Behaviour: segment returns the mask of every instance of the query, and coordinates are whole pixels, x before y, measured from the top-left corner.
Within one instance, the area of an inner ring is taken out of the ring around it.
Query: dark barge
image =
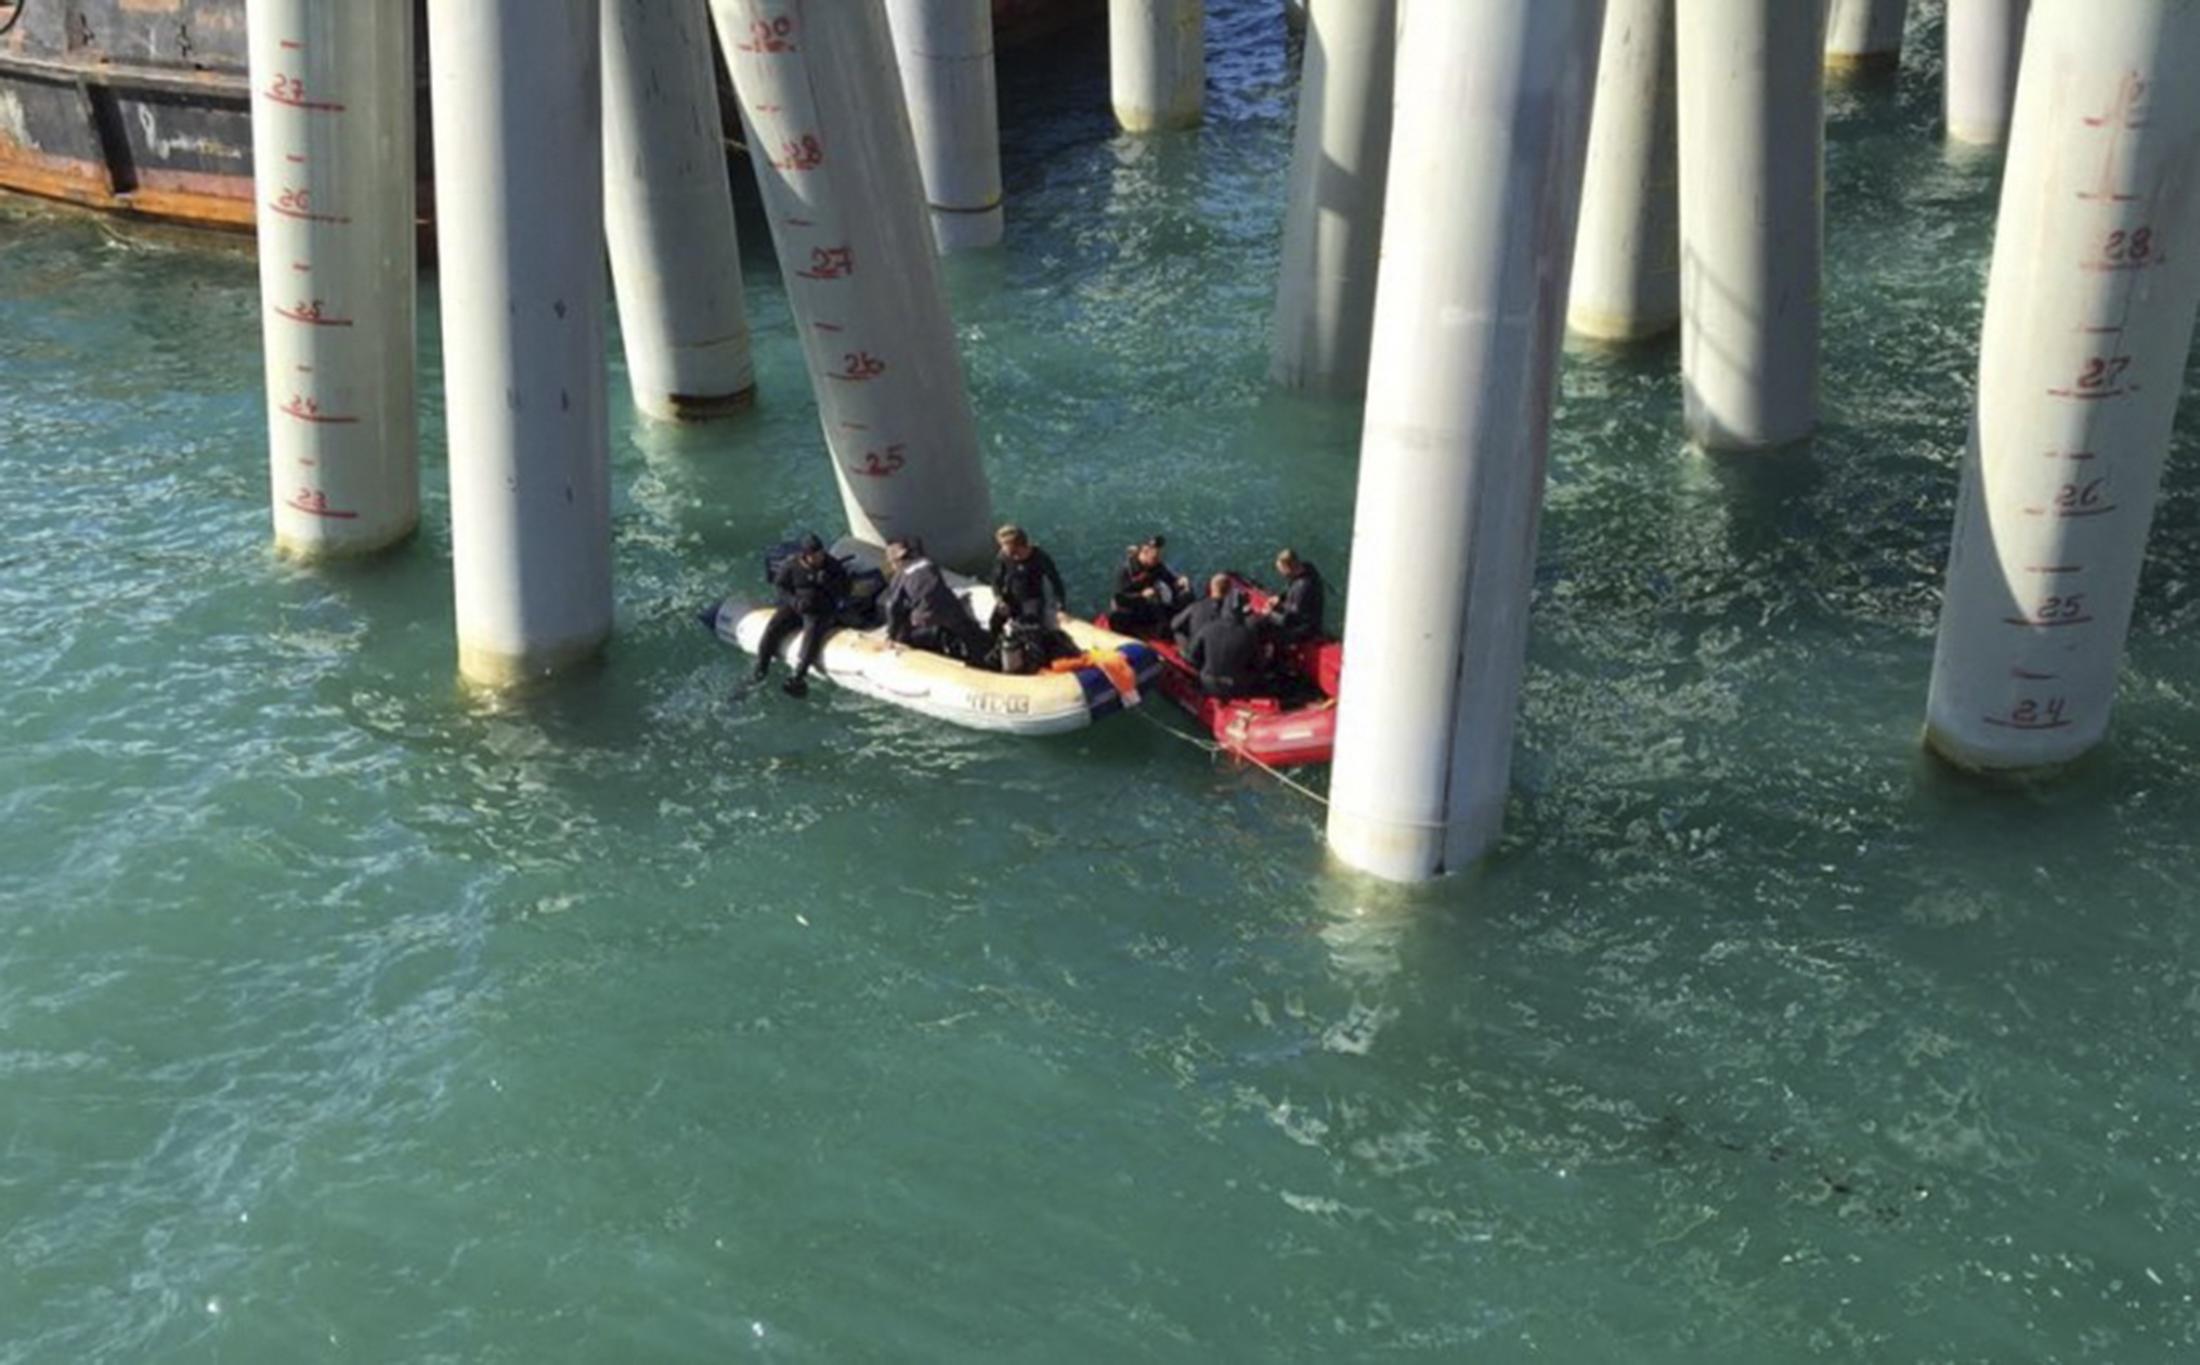
[[[249,232],[254,216],[245,0],[0,0],[0,189],[118,214],[195,227]],[[1098,0],[994,0],[997,32],[1006,47],[1091,16]],[[425,180],[428,123],[423,110],[420,154]],[[427,87],[423,44],[422,99]]]

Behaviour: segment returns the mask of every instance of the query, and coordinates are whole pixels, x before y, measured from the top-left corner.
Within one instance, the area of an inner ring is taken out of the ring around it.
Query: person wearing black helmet
[[[1191,593],[1189,580],[1173,571],[1161,558],[1166,538],[1157,534],[1130,548],[1117,573],[1109,610],[1109,627],[1119,633],[1143,639],[1161,634],[1177,611],[1189,605]]]
[[[826,549],[820,538],[813,534],[803,536],[797,554],[786,559],[772,581],[780,601],[763,634],[750,684],[762,683],[788,637],[799,630],[803,636],[794,672],[781,686],[789,696],[801,697],[807,694],[806,674],[816,665],[823,642],[850,587],[847,571]]]

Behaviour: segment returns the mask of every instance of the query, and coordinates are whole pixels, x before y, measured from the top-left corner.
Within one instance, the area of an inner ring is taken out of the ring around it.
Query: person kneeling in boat
[[[1315,566],[1299,557],[1293,549],[1285,548],[1278,553],[1274,566],[1285,581],[1276,601],[1262,619],[1278,644],[1290,645],[1320,638],[1323,633],[1326,587],[1321,575]]]
[[[934,653],[969,664],[979,663],[987,652],[988,640],[959,595],[949,586],[939,568],[925,554],[921,541],[913,537],[891,542],[886,553],[895,577],[882,598],[889,641],[896,645]]]
[[[1188,604],[1191,592],[1189,580],[1170,569],[1161,559],[1166,538],[1157,534],[1129,549],[1117,573],[1109,614],[1109,627],[1121,634],[1144,640],[1162,634],[1178,611]]]
[[[1188,654],[1193,642],[1205,628],[1226,614],[1243,614],[1243,603],[1237,599],[1235,583],[1229,574],[1216,574],[1209,580],[1207,595],[1176,613],[1168,625],[1178,652]]]
[[[846,568],[828,552],[819,537],[813,534],[802,537],[797,554],[786,559],[772,581],[780,601],[761,638],[751,684],[761,683],[769,674],[770,666],[789,636],[801,630],[801,646],[794,673],[781,686],[790,696],[801,697],[807,694],[806,674],[815,667],[827,632],[834,626],[841,601],[847,596],[850,584]]]
[[[1198,671],[1201,689],[1209,697],[1226,700],[1262,695],[1268,688],[1264,645],[1255,626],[1225,600],[1225,605],[1192,639],[1184,657]]]

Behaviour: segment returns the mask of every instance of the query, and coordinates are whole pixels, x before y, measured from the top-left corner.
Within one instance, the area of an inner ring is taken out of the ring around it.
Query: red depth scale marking
[[[302,305],[296,308],[275,308],[276,315],[301,324],[319,327],[350,327],[354,325],[353,320],[346,318],[331,318],[323,315],[315,309]]]
[[[349,224],[351,220],[345,216],[330,214],[322,214],[288,208],[276,203],[271,203],[264,205],[268,210],[282,216],[296,220],[341,225]]]
[[[308,490],[302,490],[285,504],[296,511],[323,518],[345,520],[358,518],[358,512],[332,509],[328,507],[325,493]]]
[[[355,416],[335,415],[321,413],[315,403],[295,396],[290,402],[282,407],[281,411],[300,421],[312,424],[342,425],[355,424],[360,420]]]
[[[337,113],[345,112],[346,106],[340,102],[324,101],[317,101],[264,91],[262,97],[273,103],[312,112],[322,112]]]

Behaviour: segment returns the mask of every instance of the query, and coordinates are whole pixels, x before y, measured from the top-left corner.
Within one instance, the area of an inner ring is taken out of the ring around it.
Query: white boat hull
[[[889,644],[884,629],[834,629],[825,639],[814,674],[855,693],[964,728],[1017,735],[1057,734],[1084,728],[1101,718],[1137,704],[1162,667],[1158,656],[1145,644],[1064,615],[1058,624],[1082,650],[1117,653],[1132,665],[1141,686],[1126,696],[1096,667],[1031,675],[1008,675],[971,667],[937,654]],[[753,655],[758,652],[773,611],[729,597],[714,612],[709,623],[720,638]],[[993,603],[988,589],[971,586],[960,591],[978,621],[987,619]],[[780,649],[780,661],[792,668],[802,644],[798,631]]]

